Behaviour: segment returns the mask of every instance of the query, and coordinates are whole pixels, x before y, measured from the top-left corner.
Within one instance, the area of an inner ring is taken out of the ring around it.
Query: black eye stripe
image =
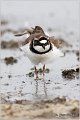
[[[39,41],[38,40],[34,40],[34,46],[39,45]]]

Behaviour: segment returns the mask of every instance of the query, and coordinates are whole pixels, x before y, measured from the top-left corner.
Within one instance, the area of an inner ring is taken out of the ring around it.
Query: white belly
[[[31,50],[30,52],[29,45],[30,44],[26,44],[26,45],[21,47],[21,48],[26,54],[30,61],[35,65],[39,64],[40,63],[45,64],[51,62],[53,62],[55,58],[56,59],[58,57],[63,56],[63,53],[54,46],[53,45],[53,50],[52,50],[47,53],[43,54],[39,54],[33,53]]]

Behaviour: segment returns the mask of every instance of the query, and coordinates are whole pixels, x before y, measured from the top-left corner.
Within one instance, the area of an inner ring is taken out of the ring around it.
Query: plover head
[[[47,37],[43,36],[38,37],[40,38],[34,38],[31,43],[30,46],[30,50],[35,53],[40,54],[44,54],[50,51],[52,48],[51,44]]]

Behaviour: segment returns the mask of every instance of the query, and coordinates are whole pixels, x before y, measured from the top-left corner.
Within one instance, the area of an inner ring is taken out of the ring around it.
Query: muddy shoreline
[[[1,118],[4,118],[5,120],[5,115],[7,119],[13,118],[17,118],[20,119],[18,118],[34,119],[38,118],[39,119],[53,119],[51,118],[58,119],[67,119],[65,118],[69,119],[67,118],[72,119],[78,119],[79,117],[79,101],[75,100],[67,100],[64,98],[56,98],[53,100],[47,100],[32,102],[28,101],[24,100],[26,101],[20,100],[22,101],[17,101],[13,104],[8,103],[7,105],[7,103],[3,104],[0,104],[1,108]],[[15,110],[16,107],[16,112]]]

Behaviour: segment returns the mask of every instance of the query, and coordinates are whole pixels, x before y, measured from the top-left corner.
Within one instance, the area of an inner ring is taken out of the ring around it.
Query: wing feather
[[[51,44],[55,44],[53,45],[57,47],[57,48],[61,47],[62,43],[62,40],[54,37],[55,36],[49,38],[49,40],[53,43]]]

